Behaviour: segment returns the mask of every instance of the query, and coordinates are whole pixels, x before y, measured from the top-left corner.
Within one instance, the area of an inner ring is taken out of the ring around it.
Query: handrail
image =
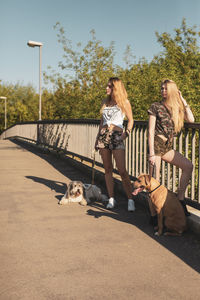
[[[92,119],[70,119],[66,120],[48,120],[18,123],[3,131],[0,137],[2,139],[15,137],[19,137],[33,142],[67,152],[68,152],[91,161],[92,154],[100,120]],[[186,196],[189,204],[200,209],[200,123],[185,123],[182,132],[176,137],[174,139],[173,143],[174,149],[176,149],[193,162],[194,168],[191,180],[186,192]],[[128,138],[125,140],[126,146],[126,165],[129,175],[136,177],[141,173],[148,173],[148,154],[147,131],[148,122],[139,120],[134,122],[134,126],[132,131]],[[161,183],[163,184],[169,189],[176,192],[178,184],[181,174],[181,170],[162,161],[161,170]],[[101,157],[97,153],[96,158],[98,164],[102,165]],[[126,126],[126,120],[124,124]],[[117,172],[116,168],[114,171]]]

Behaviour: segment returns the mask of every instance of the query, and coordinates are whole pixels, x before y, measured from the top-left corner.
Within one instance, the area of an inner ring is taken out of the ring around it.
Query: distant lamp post
[[[42,48],[43,44],[41,42],[29,41],[28,41],[27,45],[30,47],[39,47],[39,121],[42,120],[41,115],[42,109],[41,92],[41,64]]]
[[[7,128],[7,97],[1,96],[0,95],[0,99],[5,100],[5,131]]]

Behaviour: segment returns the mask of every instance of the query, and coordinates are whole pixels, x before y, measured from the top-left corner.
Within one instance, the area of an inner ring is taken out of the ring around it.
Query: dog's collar
[[[153,192],[161,186],[161,182],[156,188],[149,192],[148,191],[149,194]]]

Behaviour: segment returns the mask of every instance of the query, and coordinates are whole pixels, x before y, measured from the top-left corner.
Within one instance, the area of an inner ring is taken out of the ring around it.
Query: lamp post
[[[7,128],[7,97],[1,96],[0,95],[0,99],[5,100],[5,131]]]
[[[42,118],[41,117],[42,108],[41,93],[41,64],[42,48],[43,44],[41,42],[29,41],[28,41],[27,45],[30,47],[39,47],[39,122]]]

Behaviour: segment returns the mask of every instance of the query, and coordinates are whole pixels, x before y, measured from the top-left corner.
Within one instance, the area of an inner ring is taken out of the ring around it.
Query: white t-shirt
[[[119,127],[123,129],[123,123],[125,115],[124,114],[121,109],[116,105],[109,107],[105,107],[103,110],[102,114],[103,122],[103,126],[107,125],[108,127],[112,124]]]

